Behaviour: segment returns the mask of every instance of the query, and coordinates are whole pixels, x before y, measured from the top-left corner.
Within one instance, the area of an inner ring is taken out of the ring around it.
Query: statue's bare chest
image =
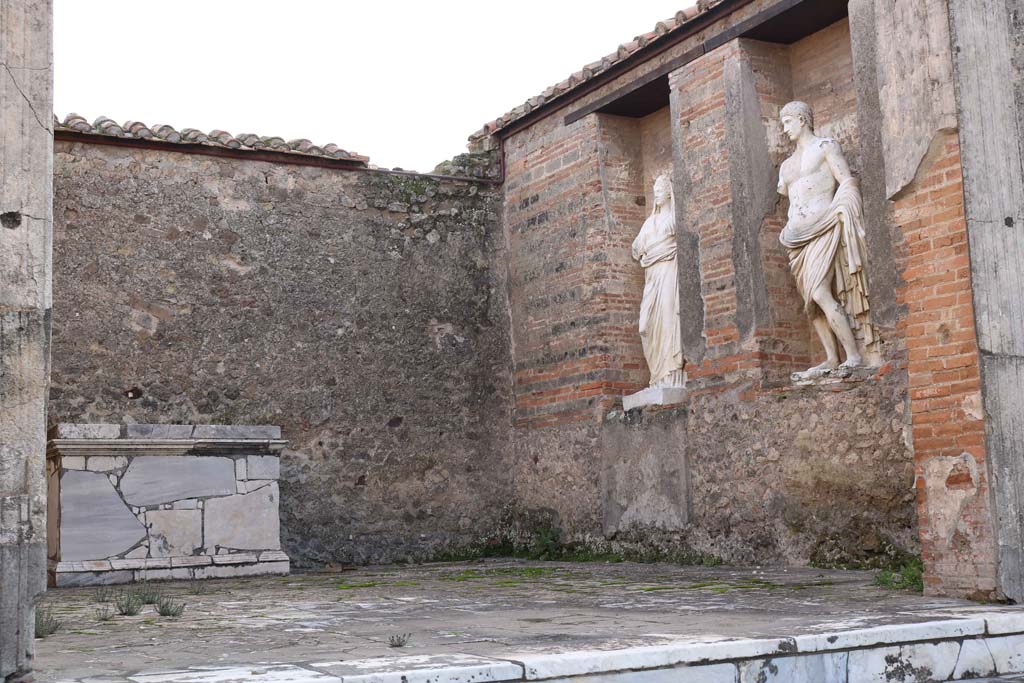
[[[827,166],[825,151],[817,145],[812,145],[806,149],[796,152],[784,162],[781,171],[782,178],[788,186],[792,186],[802,179],[810,179],[820,174],[832,175]]]

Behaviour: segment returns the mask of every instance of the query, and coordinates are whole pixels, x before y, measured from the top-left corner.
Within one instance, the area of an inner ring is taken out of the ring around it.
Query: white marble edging
[[[521,665],[509,661],[462,654],[418,655],[402,657],[385,657],[360,660],[312,663],[308,666],[341,678],[342,683],[474,683],[512,681],[523,680],[523,669]]]
[[[970,619],[935,621],[928,622],[890,625],[826,634],[803,635],[795,637],[798,653],[814,653],[920,641],[947,640],[986,634],[986,622],[983,618]],[[1020,629],[1024,630],[1023,620]]]
[[[920,642],[955,641],[962,639],[1024,632],[1024,609],[1016,612],[985,614],[984,618],[958,619],[891,625],[848,631],[799,636],[791,638],[736,640],[708,638],[664,645],[605,651],[581,651],[553,654],[532,654],[510,655],[508,659],[523,664],[526,680],[539,680],[699,664],[703,665],[769,656],[786,657],[889,646]]]
[[[824,656],[857,657],[856,666],[866,672],[882,668],[885,655],[899,656],[911,663],[918,661],[941,675],[958,675],[954,668],[966,656],[962,666],[993,667],[1001,673],[1017,673],[1017,667],[1024,667],[1024,656],[1017,651],[1024,638],[1024,610],[979,614],[974,618],[923,622],[787,638],[755,639],[731,639],[715,636],[682,640],[664,645],[607,650],[576,651],[550,654],[524,654],[493,658],[462,654],[426,655],[331,661],[300,665],[273,664],[237,667],[196,667],[182,671],[134,674],[128,678],[135,683],[224,683],[237,680],[268,683],[494,683],[527,680],[569,679],[578,675],[605,682],[689,683],[731,680],[737,663],[761,661],[783,657],[793,660],[800,669],[799,660]],[[651,679],[658,671],[666,675]]]
[[[791,638],[764,639],[738,639],[730,640],[725,638],[711,642],[706,639],[677,642],[665,645],[647,646],[605,651],[578,651],[555,654],[533,654],[511,655],[507,659],[521,663],[524,667],[526,680],[538,680],[630,670],[652,669],[684,664],[711,663],[716,661],[751,658],[795,653],[795,646]]]

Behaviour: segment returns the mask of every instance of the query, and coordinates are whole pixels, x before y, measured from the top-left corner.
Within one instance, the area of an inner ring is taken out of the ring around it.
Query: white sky
[[[476,0],[102,0],[55,0],[55,113],[61,118],[73,111],[92,121],[98,116],[199,129],[309,139],[318,144],[335,143],[345,149],[369,156],[374,164],[429,172],[439,162],[465,151],[467,135],[587,64],[604,56],[695,0],[630,0],[615,2],[572,0]]]

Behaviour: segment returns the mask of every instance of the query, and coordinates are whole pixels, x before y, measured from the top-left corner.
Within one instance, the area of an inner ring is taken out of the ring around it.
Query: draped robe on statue
[[[684,386],[682,369],[684,365],[682,350],[679,305],[678,278],[676,259],[676,241],[673,217],[659,219],[655,213],[647,219],[632,245],[632,253],[645,271],[645,285],[640,310],[639,329],[645,357],[650,371],[650,386]]]
[[[861,195],[856,178],[849,178],[840,184],[829,208],[821,219],[812,225],[797,228],[788,222],[780,235],[780,241],[788,250],[790,266],[807,311],[814,305],[811,293],[830,276],[833,276],[832,291],[845,310],[858,343],[869,354],[875,353],[876,335],[869,317],[868,291],[864,266],[866,248]]]

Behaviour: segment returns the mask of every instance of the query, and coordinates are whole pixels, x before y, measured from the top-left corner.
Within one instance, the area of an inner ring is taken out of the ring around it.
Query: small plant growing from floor
[[[164,617],[179,617],[185,611],[185,602],[175,602],[170,596],[160,596],[155,603],[158,614]]]
[[[37,608],[35,615],[35,637],[41,639],[53,634],[63,627],[63,622],[54,617],[51,611],[48,609]]]
[[[875,585],[887,588],[912,591],[919,593],[923,592],[923,563],[920,557],[909,557],[902,562],[894,564],[890,567],[880,570],[874,580]]]
[[[121,592],[114,601],[115,608],[120,615],[125,616],[134,616],[139,614],[143,606],[143,603],[137,594],[133,592]]]
[[[188,592],[193,595],[197,595],[206,594],[208,591],[208,584],[202,579],[193,578],[188,581]]]
[[[115,597],[115,591],[109,586],[102,585],[95,588],[93,596],[95,601],[101,603],[112,602]]]
[[[397,634],[389,636],[389,646],[395,648],[401,648],[408,644],[412,634],[408,633],[403,634]]]
[[[95,615],[98,621],[105,622],[110,620],[114,617],[114,612],[112,608],[106,605],[105,605],[95,610]]]
[[[143,605],[144,604],[156,604],[162,596],[162,594],[160,590],[144,581],[136,588],[135,593]]]

